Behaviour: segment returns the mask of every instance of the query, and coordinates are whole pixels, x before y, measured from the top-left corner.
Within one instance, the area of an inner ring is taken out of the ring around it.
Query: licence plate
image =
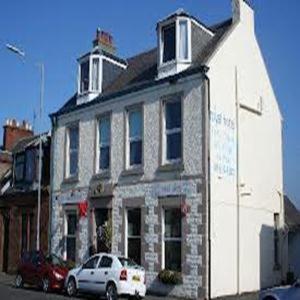
[[[136,275],[135,274],[132,278],[133,281],[140,282],[140,277]]]

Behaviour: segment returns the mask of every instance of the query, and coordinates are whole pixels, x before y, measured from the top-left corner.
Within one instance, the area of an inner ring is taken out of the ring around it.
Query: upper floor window
[[[98,138],[99,142],[98,151],[98,170],[100,171],[109,169],[110,165],[110,149],[111,131],[110,116],[106,116],[99,119],[98,128]]]
[[[98,91],[99,89],[99,59],[100,58],[96,57],[92,59],[92,90],[94,91]]]
[[[26,181],[31,182],[35,179],[36,169],[35,158],[35,154],[36,154],[35,150],[27,150],[26,153],[26,160],[25,177]]]
[[[161,26],[160,39],[160,53],[161,57],[160,59],[160,63],[163,64],[173,61],[180,62],[189,62],[191,59],[191,39],[190,35],[191,30],[188,19],[180,18],[175,20],[171,23]]]
[[[181,97],[174,97],[174,99],[167,100],[164,104],[164,142],[163,140],[164,146],[164,160],[171,163],[176,162],[181,160],[182,156],[182,120]]]
[[[175,23],[171,24],[162,28],[162,33],[163,53],[163,63],[170,61],[175,59],[176,49],[176,30]]]
[[[15,158],[15,180],[18,181],[22,181],[24,178],[25,160],[25,155],[23,154],[17,154]]]
[[[142,136],[143,132],[143,118],[142,107],[136,107],[128,109],[127,114],[128,129],[127,158],[127,166],[132,167],[137,166],[142,164],[143,148],[143,140]]]
[[[69,128],[67,133],[67,160],[66,169],[67,177],[69,177],[76,176],[78,172],[78,162],[79,142],[79,129],[78,125]]]
[[[80,92],[83,93],[89,91],[89,60],[82,62],[80,66]]]

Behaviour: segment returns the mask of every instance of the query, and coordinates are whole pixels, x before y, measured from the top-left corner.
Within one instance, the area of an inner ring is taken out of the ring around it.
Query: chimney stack
[[[33,132],[32,127],[29,123],[24,120],[21,124],[14,119],[7,119],[5,124],[3,127],[3,150],[10,151],[12,151],[13,148],[17,142],[21,139],[26,137],[33,136]]]
[[[96,48],[96,47],[107,52],[111,54],[115,54],[116,50],[113,39],[112,35],[110,33],[103,31],[98,28],[97,28],[96,32],[96,36],[93,42],[93,47]]]

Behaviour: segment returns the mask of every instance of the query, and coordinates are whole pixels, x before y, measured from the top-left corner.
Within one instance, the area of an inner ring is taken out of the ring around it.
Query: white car
[[[300,283],[298,280],[294,285],[290,286],[280,287],[269,289],[261,292],[259,300],[299,300],[300,298]]]
[[[77,268],[70,270],[65,281],[65,286],[68,296],[75,296],[79,292],[101,295],[105,295],[108,300],[115,300],[119,296],[135,296],[140,298],[144,297],[146,293],[145,276],[145,270],[131,260],[124,257],[103,253],[99,253],[89,258],[84,264]]]

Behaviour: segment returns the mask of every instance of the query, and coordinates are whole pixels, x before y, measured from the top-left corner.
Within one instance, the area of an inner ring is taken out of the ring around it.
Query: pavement
[[[81,300],[79,299],[85,300],[89,300],[98,299],[94,296],[86,296],[88,295],[81,296],[81,295],[75,298],[71,298],[63,294],[54,293],[44,294],[41,290],[34,288],[30,287],[26,287],[21,289],[14,288],[14,282],[15,276],[4,274],[6,273],[0,273],[0,299],[7,300],[38,300],[42,299],[55,300]],[[258,293],[248,294],[232,297],[219,298],[214,300],[258,300]],[[179,300],[179,298],[167,297],[159,297],[146,295],[145,300]]]

